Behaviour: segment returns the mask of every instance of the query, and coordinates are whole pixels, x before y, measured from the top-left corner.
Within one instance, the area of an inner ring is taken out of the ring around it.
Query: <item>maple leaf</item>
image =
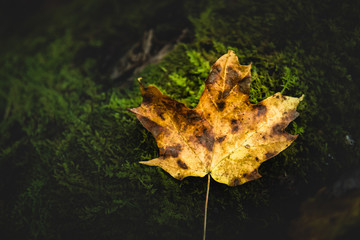
[[[261,163],[275,156],[289,146],[298,137],[284,131],[288,124],[298,116],[296,109],[303,96],[299,98],[284,96],[279,92],[256,104],[250,104],[249,99],[251,76],[251,65],[240,65],[234,51],[230,51],[215,62],[205,83],[205,88],[195,109],[188,109],[184,104],[170,98],[162,93],[156,87],[151,85],[147,87],[143,86],[139,80],[143,100],[140,107],[130,109],[137,117],[145,128],[150,131],[155,138],[160,151],[160,156],[155,159],[139,162],[147,165],[160,167],[179,180],[189,176],[196,176],[203,177],[208,174],[216,181],[233,187],[261,177],[257,170]]]

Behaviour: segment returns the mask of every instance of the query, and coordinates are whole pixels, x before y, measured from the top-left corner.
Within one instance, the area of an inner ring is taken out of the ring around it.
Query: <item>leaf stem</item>
[[[210,181],[210,174],[208,174],[207,190],[206,194],[205,205],[204,222],[203,239],[204,240],[206,239],[206,235],[207,219],[207,215],[208,201],[209,197]]]

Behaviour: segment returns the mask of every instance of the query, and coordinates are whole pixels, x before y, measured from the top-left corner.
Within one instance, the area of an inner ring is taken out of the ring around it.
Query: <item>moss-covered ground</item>
[[[165,93],[191,107],[196,105],[212,63],[229,49],[235,50],[241,64],[252,64],[253,81],[250,99],[255,103],[279,91],[286,95],[298,97],[305,93],[305,98],[298,108],[301,116],[286,129],[301,136],[287,150],[262,165],[260,169],[263,178],[237,187],[229,187],[212,181],[208,214],[208,239],[259,239],[270,235],[274,238],[285,239],[289,237],[290,221],[297,217],[300,203],[319,188],[334,181],[337,176],[359,166],[360,148],[360,131],[358,125],[360,114],[359,80],[360,76],[360,1],[299,1],[291,0],[257,1],[246,0],[236,1],[157,1],[135,0],[125,3],[118,1],[79,0],[75,1],[42,1],[11,3],[1,9],[0,40],[0,239],[201,239],[206,179],[190,178],[178,181],[160,169],[141,165],[137,162],[158,156],[158,150],[153,138],[126,108],[138,106],[142,99],[135,79],[141,75],[144,84],[155,84]],[[184,27],[189,29],[189,38],[184,42],[178,44],[159,64],[147,66],[140,74],[132,76],[134,84],[123,86],[120,79],[110,79],[111,72],[119,58],[151,28],[162,42],[178,35]]]

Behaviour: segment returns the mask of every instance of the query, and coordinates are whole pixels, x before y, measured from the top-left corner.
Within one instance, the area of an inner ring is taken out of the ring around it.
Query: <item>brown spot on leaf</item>
[[[233,128],[232,126],[232,133],[236,133],[239,129],[239,127],[238,126],[234,126]]]
[[[236,70],[235,70],[230,66],[229,65],[226,69],[226,75],[225,84],[227,85],[226,88],[230,89],[234,86],[235,86],[237,79],[238,81],[239,75]]]
[[[282,123],[279,123],[275,124],[272,128],[272,134],[275,135],[282,134],[284,131],[284,127],[285,129],[284,125],[286,124]]]
[[[230,94],[230,90],[232,89],[228,89],[224,90],[223,94],[223,98],[225,98]]]
[[[142,98],[143,96],[143,99],[142,104],[147,105],[148,105],[153,102],[153,95],[150,93],[146,92],[143,94]],[[145,92],[146,91],[147,88],[145,88]]]
[[[233,128],[232,126],[232,133],[236,133],[239,129],[239,127],[238,126],[234,126]]]
[[[218,91],[218,95],[217,99],[220,100],[223,98],[223,92],[222,91]]]
[[[232,119],[231,122],[232,133],[236,133],[239,129],[238,121],[236,119]]]
[[[229,95],[230,91],[230,89],[226,89],[222,92],[223,91],[218,91],[218,95],[217,99],[220,100],[225,98]]]
[[[211,134],[207,128],[204,128],[202,134],[200,135],[196,135],[197,140],[198,138],[199,143],[205,147],[210,151],[212,151],[215,140],[213,134]]]
[[[212,66],[214,67],[212,68],[215,72],[220,73],[222,69],[222,67],[218,64]]]
[[[218,75],[215,71],[211,71],[211,72],[208,77],[205,83],[206,85],[215,83],[217,81],[218,77]]]
[[[226,136],[221,136],[223,137],[219,137],[216,141],[220,143],[221,143],[225,140]]]
[[[184,104],[177,102],[175,102],[174,106],[175,104],[175,111],[179,113],[183,112],[184,108],[186,108]]]
[[[148,118],[143,116],[138,116],[139,121],[143,124],[143,126],[151,132],[155,138],[157,138],[159,134],[165,130],[165,128],[152,121]]]
[[[186,120],[189,125],[193,124],[202,120],[201,115],[195,111],[194,110],[190,110],[186,112]]]
[[[225,107],[225,105],[226,105],[224,101],[219,101],[221,102],[217,102],[217,106],[219,110],[219,111],[223,111]]]
[[[161,103],[167,107],[172,107],[174,100],[173,100],[169,97],[165,95],[163,95],[161,99]]]
[[[184,169],[188,169],[188,167],[182,160],[178,159],[177,161],[177,165],[181,168]]]
[[[160,155],[162,155],[166,158],[171,157],[178,157],[178,156],[182,149],[181,145],[177,144],[179,145],[173,146],[168,146],[164,148],[160,148]]]
[[[239,91],[243,93],[248,95],[250,93],[250,89],[251,77],[249,76],[247,76],[241,80],[238,84],[238,87]]]
[[[259,104],[254,105],[254,107],[257,111],[257,115],[258,117],[266,114],[267,110],[267,107],[261,103],[257,103]]]
[[[163,115],[165,113],[162,112],[160,113],[159,114],[159,115],[162,120],[166,120],[165,119]]]
[[[258,163],[259,159],[258,156],[257,158],[256,156],[255,159]]]
[[[258,172],[256,168],[255,170],[248,174],[247,175],[246,177],[249,181],[254,180],[260,177],[260,174],[259,176]]]

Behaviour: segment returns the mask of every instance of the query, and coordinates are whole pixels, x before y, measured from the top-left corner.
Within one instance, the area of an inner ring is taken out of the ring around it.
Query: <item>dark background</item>
[[[0,232],[1,239],[198,239],[202,236],[203,207],[206,188],[206,178],[188,178],[180,182],[160,169],[139,165],[138,161],[151,159],[159,155],[153,138],[126,108],[139,106],[141,99],[135,79],[141,75],[145,84],[156,84],[165,93],[191,107],[195,106],[211,64],[229,49],[235,50],[241,64],[253,64],[252,72],[253,80],[250,99],[254,103],[280,91],[289,96],[306,95],[298,109],[300,116],[286,131],[301,135],[289,148],[260,167],[261,179],[233,188],[211,181],[207,239],[273,238],[282,239],[358,239],[360,222],[359,213],[360,205],[359,130],[360,22],[359,1],[211,1],[94,1],[2,1],[0,9]]]

